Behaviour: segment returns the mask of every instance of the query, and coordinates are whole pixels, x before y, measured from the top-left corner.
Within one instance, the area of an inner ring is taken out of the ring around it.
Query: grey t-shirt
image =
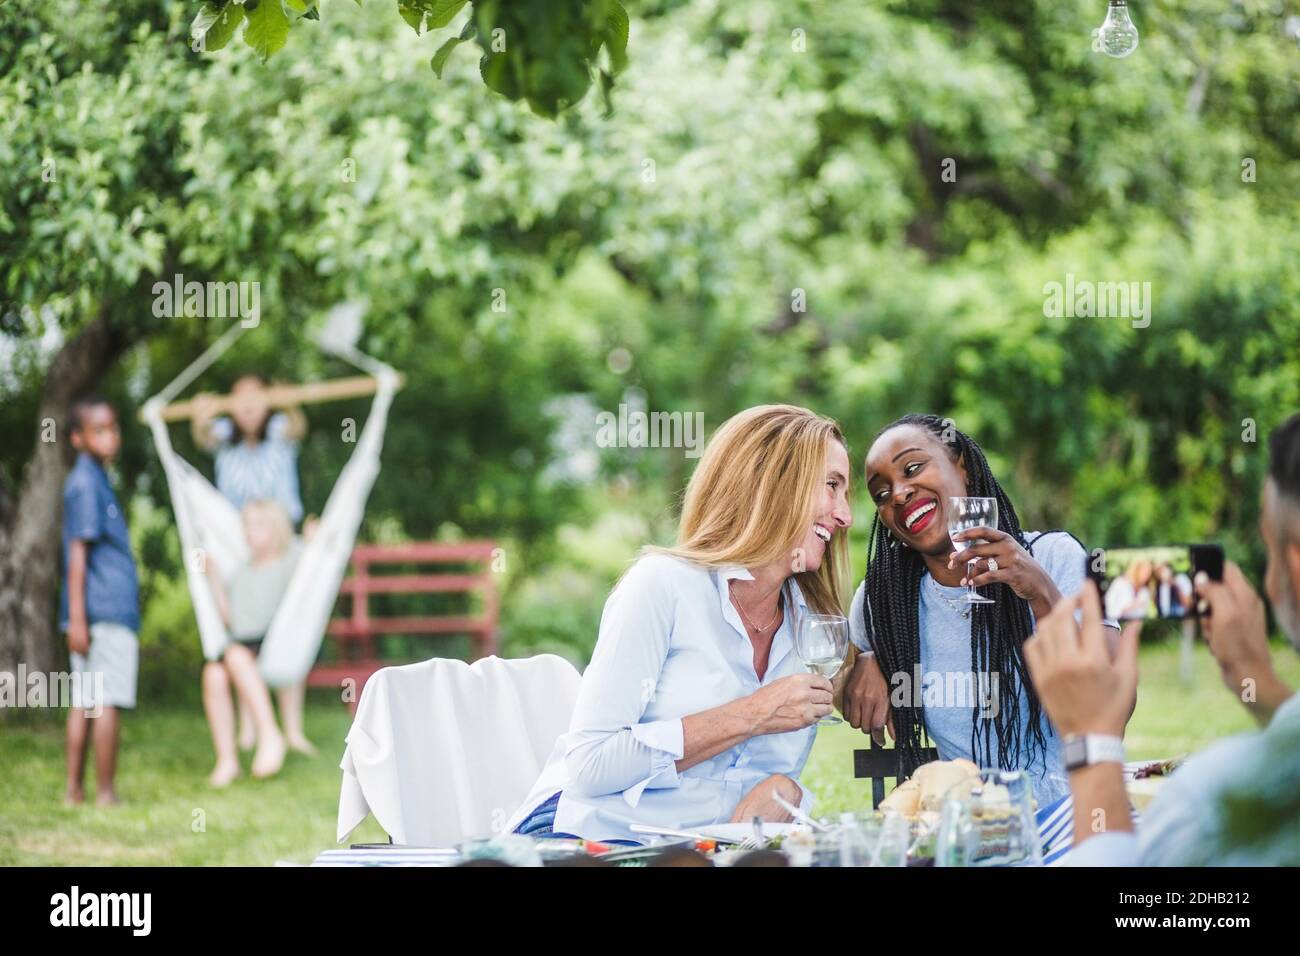
[[[972,673],[970,620],[962,616],[964,588],[938,585],[926,571],[922,576],[918,614],[921,654],[918,674],[885,676],[890,682],[891,701],[904,693],[924,705],[926,731],[943,759],[975,759],[971,745],[974,722],[995,716],[998,695],[991,676]],[[1064,532],[1025,533],[1033,555],[1055,583],[1064,598],[1077,594],[1084,583],[1086,552],[1076,539]],[[1034,777],[1034,791],[1039,807],[1045,807],[1070,792],[1061,758],[1059,738],[1044,715],[1043,730],[1048,750],[1036,749],[1031,757],[1022,757],[1024,770]],[[864,615],[864,581],[856,590],[849,615],[851,639],[860,650],[869,651]],[[1029,740],[1027,696],[1019,687],[1022,755]]]
[[[256,640],[264,636],[286,591],[290,578],[300,556],[300,546],[294,545],[281,558],[264,565],[245,564],[236,569],[227,584],[231,622],[231,635],[235,640],[244,641]]]

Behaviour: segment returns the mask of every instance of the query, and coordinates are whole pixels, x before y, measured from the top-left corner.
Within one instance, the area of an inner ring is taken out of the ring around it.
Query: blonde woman
[[[262,499],[249,502],[240,510],[250,561],[236,568],[224,582],[211,564],[208,568],[214,598],[232,639],[220,660],[205,663],[202,682],[204,703],[218,760],[209,782],[217,788],[229,784],[240,772],[236,746],[234,711],[231,702],[231,682],[235,686],[242,722],[254,729],[257,748],[251,769],[255,777],[271,776],[281,768],[286,748],[314,752],[303,733],[304,682],[279,689],[278,694],[285,734],[277,726],[268,690],[255,661],[262,642],[286,589],[300,555],[287,511],[277,500]],[[304,539],[312,535],[315,525],[310,519],[304,527]]]
[[[793,405],[753,407],[731,418],[714,434],[687,488],[676,546],[646,549],[607,599],[594,652],[583,679],[568,733],[562,736],[521,812],[526,815],[514,832],[621,842],[645,842],[630,824],[688,827],[734,821],[791,819],[776,797],[807,809],[812,799],[797,781],[815,738],[815,722],[832,711],[832,681],[806,672],[793,648],[794,627],[801,612],[841,614],[840,596],[847,563],[845,532],[853,521],[847,499],[849,464],[845,441],[835,422]]]

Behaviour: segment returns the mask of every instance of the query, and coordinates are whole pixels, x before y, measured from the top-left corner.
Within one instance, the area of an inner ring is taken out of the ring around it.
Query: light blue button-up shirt
[[[560,738],[528,802],[532,807],[561,790],[553,829],[592,839],[647,840],[627,828],[632,822],[677,828],[729,821],[742,796],[773,773],[798,778],[815,740],[815,726],[787,733],[759,735],[679,773],[674,762],[683,756],[683,718],[736,700],[791,674],[807,673],[793,647],[794,619],[808,609],[795,581],[788,581],[786,612],[770,648],[768,665],[761,681],[754,670],[752,644],[728,593],[731,579],[753,579],[744,567],[711,570],[668,555],[652,554],[638,560],[607,599],[593,656],[583,676],[569,731]],[[812,797],[805,788],[800,807],[810,809]]]
[[[1295,761],[1300,758],[1288,744],[1300,734],[1300,694],[1294,694],[1276,710],[1266,730],[1230,736],[1200,751],[1171,775],[1141,816],[1137,832],[1110,832],[1091,836],[1062,858],[1062,865],[1087,866],[1118,866],[1275,865],[1296,860],[1296,845],[1274,842],[1253,850],[1233,847],[1224,833],[1223,795],[1226,788],[1248,781],[1262,789],[1288,772],[1295,776]],[[1279,749],[1288,750],[1289,768],[1275,763]],[[1277,738],[1287,738],[1279,748]]]

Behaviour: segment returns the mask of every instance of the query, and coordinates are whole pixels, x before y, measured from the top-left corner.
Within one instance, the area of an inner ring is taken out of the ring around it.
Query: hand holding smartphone
[[[1224,556],[1222,547],[1216,544],[1183,545],[1106,549],[1094,552],[1087,559],[1087,573],[1096,583],[1101,594],[1105,617],[1119,621],[1171,619],[1175,620],[1204,616],[1207,610],[1205,603],[1197,598],[1193,583],[1198,572],[1205,572],[1213,581],[1223,580]]]

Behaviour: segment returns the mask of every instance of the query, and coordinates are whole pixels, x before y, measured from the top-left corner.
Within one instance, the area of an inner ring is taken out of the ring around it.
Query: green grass
[[[340,778],[339,765],[350,720],[347,709],[335,701],[311,701],[305,714],[306,732],[321,751],[314,757],[290,754],[281,773],[267,782],[248,778],[249,754],[242,755],[245,775],[225,790],[210,789],[204,781],[215,759],[202,709],[139,710],[124,716],[117,782],[123,805],[110,808],[64,807],[63,724],[59,722],[0,727],[0,865],[270,865],[279,860],[307,863],[321,850],[333,846]],[[383,839],[382,831],[369,819],[354,835],[354,841]],[[93,800],[93,768],[87,767],[87,794]]]
[[[291,754],[282,773],[271,781],[240,780],[224,791],[212,791],[204,782],[212,761],[210,738],[200,709],[142,709],[124,718],[118,783],[125,805],[108,809],[64,807],[62,722],[9,719],[0,730],[0,865],[269,865],[281,860],[304,863],[333,844],[343,745],[350,717],[339,703],[310,699],[306,717],[308,734],[321,750],[314,759]],[[1186,685],[1180,680],[1178,646],[1173,642],[1143,647],[1138,707],[1128,733],[1129,753],[1137,759],[1171,756],[1196,749],[1221,736],[1251,728],[1252,720],[1221,685],[1216,667],[1202,644],[1196,648],[1193,680]],[[844,725],[822,729],[804,777],[817,794],[819,815],[861,808],[868,800],[869,783],[852,779],[850,751],[865,742],[861,734]],[[1282,675],[1294,686],[1300,685],[1300,657],[1279,646],[1274,651]],[[384,839],[377,825],[370,819],[352,836],[355,842]]]

